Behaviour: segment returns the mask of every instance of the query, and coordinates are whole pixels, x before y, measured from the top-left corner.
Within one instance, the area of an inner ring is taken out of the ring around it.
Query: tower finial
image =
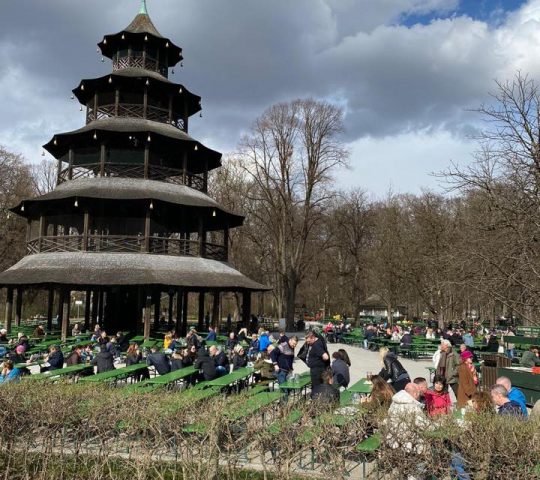
[[[148,15],[146,4],[146,0],[141,0],[141,5],[140,7],[139,14]]]

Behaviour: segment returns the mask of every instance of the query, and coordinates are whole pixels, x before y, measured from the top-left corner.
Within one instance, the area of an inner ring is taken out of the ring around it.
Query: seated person
[[[211,346],[209,350],[210,357],[214,360],[217,376],[221,376],[227,374],[229,371],[229,361],[225,353],[221,351],[215,346]]]
[[[129,346],[129,343],[126,337],[123,333],[122,331],[118,331],[116,335],[116,342],[118,346],[118,348],[121,352],[126,351]]]
[[[114,355],[106,345],[99,346],[99,353],[94,357],[91,364],[97,366],[97,373],[103,373],[101,372],[111,371],[115,369],[114,364]]]
[[[158,348],[155,346],[151,348],[151,353],[147,356],[146,360],[147,366],[154,366],[154,367],[159,375],[165,375],[171,371],[171,366],[168,357],[163,353],[158,351]]]
[[[247,328],[244,327],[239,330],[237,337],[237,341],[239,342],[243,342],[247,340],[248,336],[248,332]]]
[[[378,375],[373,375],[371,378],[372,385],[372,389],[369,397],[363,397],[360,399],[361,403],[365,403],[370,405],[375,408],[380,407],[389,408],[392,402],[392,397],[396,392],[388,382]]]
[[[6,329],[1,329],[0,332],[0,344],[6,344],[10,341],[9,340],[7,336],[8,333]]]
[[[171,367],[171,371],[181,370],[184,366],[183,361],[183,356],[180,350],[176,350],[172,353],[170,361]]]
[[[81,335],[82,332],[81,331],[78,323],[76,324],[75,324],[72,330],[72,335],[73,337]]]
[[[74,345],[69,355],[67,356],[66,361],[66,366],[71,366],[84,363],[83,360],[81,353],[83,348],[79,345]]]
[[[46,333],[42,325],[38,325],[33,332],[33,337],[38,338],[44,337]]]
[[[236,345],[233,351],[232,363],[233,367],[232,369],[233,371],[237,370],[241,368],[247,367],[248,360],[244,348],[240,345]]]
[[[424,405],[426,404],[426,402],[425,395],[428,389],[428,385],[427,380],[423,377],[416,377],[413,381],[414,385],[415,383],[419,389],[420,393],[420,396],[418,401]]]
[[[248,351],[248,357],[252,359],[256,357],[259,352],[259,341],[258,336],[255,332],[254,334],[253,332]]]
[[[226,342],[225,347],[228,351],[233,351],[235,346],[239,343],[234,332],[230,332],[229,335],[229,336]]]
[[[490,392],[492,401],[495,406],[498,407],[498,414],[523,418],[523,415],[520,404],[508,398],[508,392],[503,385],[496,384],[491,388]]]
[[[49,348],[49,354],[45,358],[45,360],[48,365],[41,367],[40,370],[41,372],[52,371],[58,369],[62,369],[64,365],[64,358],[63,354],[58,345],[54,345]]]
[[[200,348],[197,353],[197,357],[194,363],[194,367],[202,371],[200,379],[206,381],[214,380],[216,377],[216,368],[214,360],[209,354],[205,348]]]
[[[312,391],[312,401],[317,402],[328,404],[339,404],[340,398],[339,390],[333,386],[333,371],[329,368],[322,372],[321,377],[322,383],[314,387]]]
[[[536,366],[540,366],[539,346],[530,346],[529,350],[523,353],[521,360],[521,366],[528,368],[531,368]]]
[[[18,368],[15,368],[13,363],[10,359],[3,362],[2,369],[0,375],[0,384],[5,383],[18,381],[20,377],[20,372]]]
[[[254,364],[254,368],[256,371],[254,374],[255,381],[269,380],[273,380],[275,379],[273,362],[268,351],[266,351],[261,353],[257,359]]]

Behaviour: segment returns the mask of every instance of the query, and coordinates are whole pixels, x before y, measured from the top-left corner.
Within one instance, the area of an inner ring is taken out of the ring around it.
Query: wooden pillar
[[[6,308],[5,321],[4,328],[11,334],[12,323],[13,309],[13,287],[8,287],[6,297]]]
[[[70,301],[70,291],[67,289],[62,289],[62,293],[61,298],[62,296],[63,311],[61,327],[61,338],[63,342],[68,336],[69,327]]]
[[[186,336],[187,334],[188,320],[188,312],[189,292],[187,291],[183,291],[183,295],[182,316],[182,321],[181,336]]]
[[[69,161],[68,174],[68,180],[71,180],[73,176],[73,172],[74,156],[74,152],[73,148],[70,148],[69,150],[68,157]]]
[[[150,338],[151,305],[152,301],[152,297],[151,292],[147,291],[146,294],[144,313],[143,317],[144,319],[144,329],[143,331],[144,339],[147,340]]]
[[[84,328],[86,332],[90,329],[90,321],[91,305],[91,301],[92,293],[90,289],[87,289],[86,292],[85,304],[84,323]]]
[[[198,320],[197,327],[198,331],[202,331],[204,328],[204,317],[205,297],[205,293],[206,292],[202,291],[199,293],[198,302]]]
[[[95,289],[92,294],[92,302],[91,315],[92,325],[95,325],[97,322],[98,313],[99,305],[99,295],[98,293]]]
[[[54,289],[53,287],[49,287],[48,293],[47,314],[47,330],[49,333],[52,329],[53,312],[54,306]]]
[[[15,320],[16,326],[20,326],[21,325],[22,315],[22,310],[23,292],[23,288],[21,287],[17,287],[16,305]]]
[[[149,173],[150,175],[149,168],[150,156],[149,149],[150,151],[149,145],[150,144],[146,143],[144,153],[144,178],[147,179],[149,178]]]
[[[38,247],[38,251],[41,252],[42,248],[42,244],[44,233],[44,220],[43,215],[40,215],[39,222],[39,231],[38,236],[39,234]]]
[[[89,228],[89,212],[85,211],[84,215],[83,226],[83,244],[82,248],[84,252],[88,250]]]
[[[175,330],[177,335],[182,335],[182,314],[184,310],[184,292],[180,287],[176,292],[176,325]]]
[[[147,117],[148,99],[148,97],[147,88],[145,88],[143,96],[143,119],[146,119]]]
[[[159,324],[161,309],[161,291],[158,290],[154,295],[154,329],[155,327],[156,329]]]
[[[220,323],[219,313],[220,309],[220,292],[218,291],[214,291],[213,294],[212,315],[212,324],[213,328],[218,329],[219,329]]]
[[[58,186],[61,182],[62,166],[63,161],[59,159],[57,162],[57,184]]]
[[[174,291],[170,290],[169,291],[168,296],[169,294],[168,316],[168,328],[172,329],[173,325],[173,319],[174,299]]]
[[[171,95],[169,95],[168,110],[168,122],[171,123],[172,123],[173,117],[173,96]]]
[[[187,185],[187,161],[188,157],[187,155],[187,151],[186,149],[183,153],[183,159],[182,166],[183,170],[182,179],[182,183],[185,185]]]
[[[206,251],[205,253],[206,241],[206,233],[204,229],[204,225],[202,217],[199,217],[198,235],[199,237],[199,256],[201,257],[205,257]]]
[[[100,176],[103,177],[105,176],[105,169],[106,151],[106,147],[104,143],[101,144],[100,155]]]
[[[57,328],[59,328],[61,324],[61,320],[63,316],[64,305],[63,304],[62,289],[60,289],[58,293],[57,316]]]
[[[105,292],[100,287],[99,291],[98,310],[98,324],[99,322],[101,328],[103,329],[104,327],[104,308],[105,296]]]
[[[150,209],[148,209],[146,213],[145,224],[144,248],[145,253],[150,251],[150,244],[151,222],[151,216]]]
[[[119,107],[120,93],[118,87],[115,91],[115,116],[118,117],[119,113]]]
[[[249,322],[251,314],[251,292],[247,291],[244,291],[242,295],[242,326],[245,327],[249,326]]]

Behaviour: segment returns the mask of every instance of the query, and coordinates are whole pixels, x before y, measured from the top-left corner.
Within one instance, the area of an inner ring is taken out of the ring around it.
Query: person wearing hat
[[[461,362],[458,368],[458,385],[457,404],[459,408],[464,408],[477,390],[477,387],[479,383],[477,373],[473,363],[473,355],[469,350],[465,350],[460,354]]]

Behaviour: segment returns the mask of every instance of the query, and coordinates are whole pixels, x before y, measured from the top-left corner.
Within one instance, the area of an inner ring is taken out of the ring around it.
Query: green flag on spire
[[[146,0],[141,0],[141,4],[139,12],[139,14],[147,15],[148,13],[147,14]]]

